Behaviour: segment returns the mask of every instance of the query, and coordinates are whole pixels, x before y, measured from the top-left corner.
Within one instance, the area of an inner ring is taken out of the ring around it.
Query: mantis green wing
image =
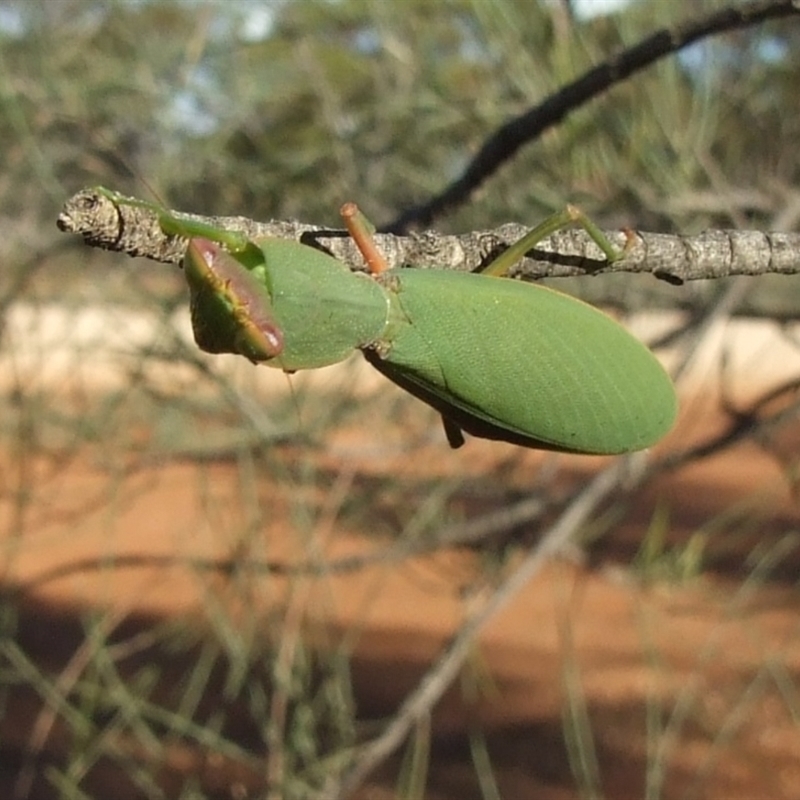
[[[611,318],[587,304],[554,290],[506,279],[433,270],[402,269],[385,273],[394,277],[396,301],[408,323],[395,332],[390,349],[383,358],[373,350],[363,351],[371,364],[403,388],[437,409],[458,427],[474,435],[532,447],[573,452],[609,454],[645,448],[660,439],[673,424],[677,409],[675,394],[667,374],[649,350]]]

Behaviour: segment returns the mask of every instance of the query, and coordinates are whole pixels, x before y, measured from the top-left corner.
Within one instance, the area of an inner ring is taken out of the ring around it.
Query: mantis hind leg
[[[617,249],[595,223],[574,205],[567,205],[563,210],[552,215],[541,222],[528,233],[504,251],[479,273],[479,274],[502,277],[507,274],[511,267],[525,256],[528,251],[545,238],[555,232],[571,225],[577,225],[583,228],[604,254],[609,264],[621,259],[632,242],[630,237],[622,251]]]

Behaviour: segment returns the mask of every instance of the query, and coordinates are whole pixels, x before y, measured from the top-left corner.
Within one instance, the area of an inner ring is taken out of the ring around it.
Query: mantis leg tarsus
[[[443,414],[442,417],[443,428],[449,445],[452,449],[457,449],[461,447],[465,444],[465,440],[462,429],[450,418]]]
[[[637,235],[634,229],[627,227],[623,229],[626,240],[621,252],[618,258],[624,258],[632,250],[636,243]]]

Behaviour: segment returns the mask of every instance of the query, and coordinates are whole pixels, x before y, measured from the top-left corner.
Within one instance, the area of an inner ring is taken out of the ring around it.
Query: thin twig
[[[546,130],[561,121],[566,115],[630,76],[661,59],[705,37],[758,24],[764,21],[800,13],[799,0],[762,0],[727,7],[701,18],[660,30],[594,68],[546,99],[539,105],[504,124],[487,139],[462,176],[429,201],[402,214],[384,229],[393,232],[403,232],[414,226],[426,226],[449,210],[468,201],[472,193],[505,162],[511,159],[522,146],[538,138]]]
[[[324,562],[308,561],[289,563],[284,561],[200,558],[164,555],[122,554],[114,559],[114,569],[165,569],[177,567],[228,575],[244,572],[287,576],[348,574],[377,564],[398,563],[448,547],[470,546],[539,518],[544,512],[571,502],[572,494],[566,497],[543,499],[534,495],[475,519],[445,527],[436,536],[410,542],[401,540],[389,548],[380,548]],[[793,378],[766,392],[743,409],[731,410],[728,426],[707,439],[684,450],[674,451],[648,463],[647,471],[637,475],[637,480],[652,479],[655,475],[675,471],[687,464],[719,454],[722,450],[748,439],[758,439],[768,432],[777,430],[800,417],[800,377]],[[78,574],[108,569],[108,559],[89,557],[46,570],[19,587],[19,591],[33,591],[48,583]],[[763,412],[779,400],[785,400],[789,404],[770,414]],[[793,401],[789,400],[793,395],[799,398]]]
[[[418,720],[432,709],[456,677],[480,632],[542,568],[546,561],[565,546],[603,500],[609,496],[628,473],[626,459],[621,459],[596,476],[565,510],[559,519],[533,548],[516,569],[476,612],[467,619],[443,654],[406,700],[382,733],[360,751],[353,764],[340,780],[333,779],[320,796],[320,800],[342,800],[358,788],[375,767],[400,746]]]
[[[673,283],[738,275],[800,274],[800,233],[787,233],[735,230],[712,230],[693,236],[617,231],[605,232],[612,244],[624,252],[624,257],[610,264],[583,229],[564,229],[544,239],[520,263],[513,273],[526,278],[565,277],[614,272],[648,273]],[[62,231],[81,234],[87,245],[179,265],[186,250],[186,239],[163,232],[157,212],[152,208],[118,202],[96,189],[85,189],[67,200],[57,222]],[[377,235],[376,240],[390,268],[411,265],[415,267],[475,271],[485,266],[506,248],[520,239],[531,229],[511,222],[496,229],[444,236],[431,231],[407,236]],[[242,217],[209,217],[170,211],[166,212],[177,217],[201,221],[224,229],[242,232],[250,239],[273,237],[292,239],[327,251],[355,270],[363,269],[363,258],[346,231],[317,227],[305,223],[278,221],[262,223]]]

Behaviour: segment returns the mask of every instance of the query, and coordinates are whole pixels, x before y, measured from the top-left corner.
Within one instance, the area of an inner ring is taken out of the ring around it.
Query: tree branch
[[[726,31],[751,26],[768,20],[800,13],[800,0],[756,0],[724,8],[698,19],[660,30],[594,68],[546,99],[537,106],[510,120],[490,135],[461,176],[428,202],[405,212],[387,226],[386,231],[401,232],[412,226],[424,226],[454,207],[466,203],[473,192],[504,163],[513,157],[522,146],[538,138],[544,131],[558,123],[569,113],[640,70],[700,39]]]
[[[794,274],[800,273],[800,234],[734,230],[712,230],[693,236],[634,232],[623,258],[610,265],[583,229],[565,229],[545,239],[514,269],[514,274],[528,278],[565,277],[615,272],[648,273],[672,283],[737,275]],[[179,265],[186,248],[185,239],[162,232],[157,213],[151,208],[119,203],[95,189],[84,189],[66,202],[57,223],[62,231],[81,234],[87,245]],[[412,265],[416,267],[475,271],[490,262],[498,253],[521,238],[529,229],[513,222],[496,229],[456,235],[441,235],[431,231],[405,236],[378,234],[375,238],[390,267]],[[276,221],[262,223],[242,217],[208,217],[169,211],[173,216],[206,222],[226,229],[240,231],[253,239],[268,237],[290,238],[329,252],[353,269],[364,269],[363,259],[347,232],[295,222]],[[620,250],[627,244],[629,233],[618,231],[605,233]]]

